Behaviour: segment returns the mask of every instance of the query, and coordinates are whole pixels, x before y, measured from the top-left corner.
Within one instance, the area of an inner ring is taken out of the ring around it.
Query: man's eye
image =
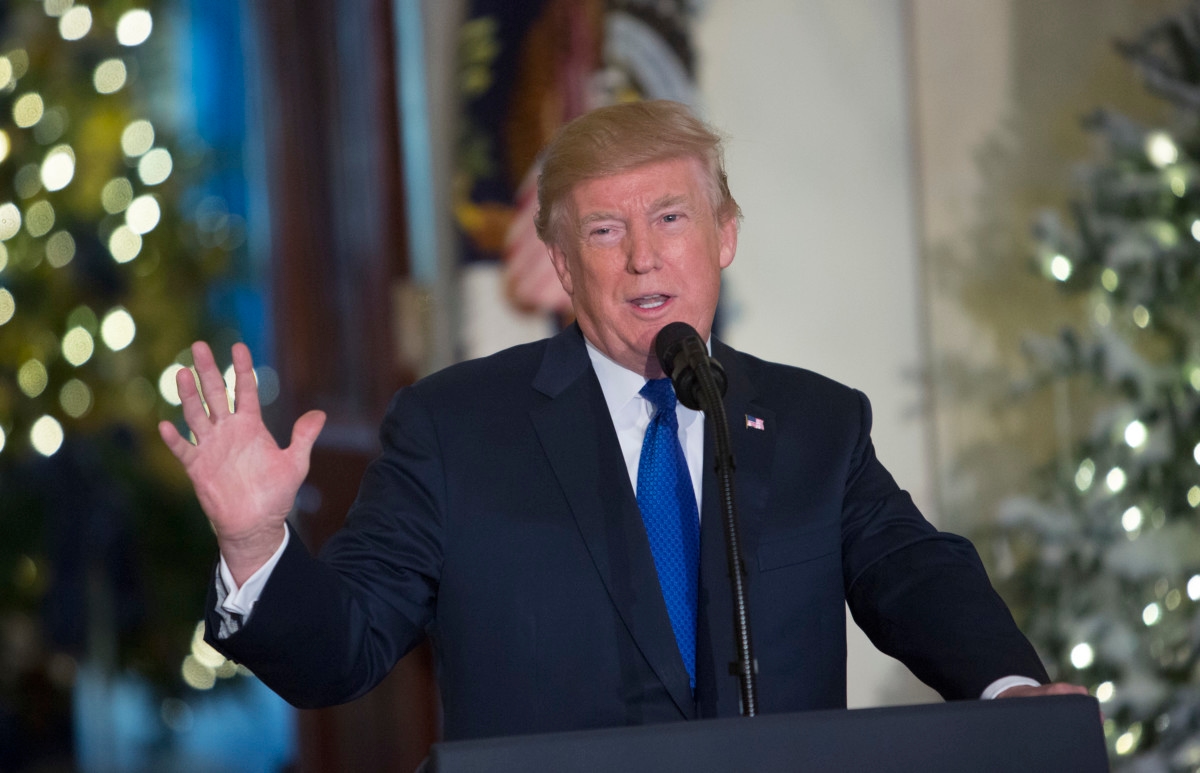
[[[681,218],[680,214],[675,213],[664,215],[663,220],[669,223],[677,222]]]
[[[600,227],[593,230],[592,233],[594,235],[601,236],[608,235],[612,229],[608,227]]]

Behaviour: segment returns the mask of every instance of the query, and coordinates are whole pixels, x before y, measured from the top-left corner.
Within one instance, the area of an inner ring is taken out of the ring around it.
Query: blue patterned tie
[[[669,378],[649,380],[639,393],[655,406],[656,411],[645,433],[638,470],[637,499],[643,518],[661,587],[678,647],[689,675],[691,686],[695,688],[696,619],[699,551],[699,522],[698,509],[690,475],[679,439],[675,392]]]

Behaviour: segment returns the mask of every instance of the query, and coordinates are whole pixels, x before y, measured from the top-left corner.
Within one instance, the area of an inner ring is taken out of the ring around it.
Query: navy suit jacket
[[[297,706],[310,707],[346,701],[369,691],[424,635],[433,638],[448,739],[593,728],[739,714],[738,682],[728,671],[735,657],[732,607],[714,473],[706,462],[703,486],[696,692],[677,650],[635,497],[602,392],[576,326],[552,338],[451,367],[396,393],[381,429],[382,455],[369,467],[344,527],[313,559],[294,535],[251,616],[238,632],[218,642],[215,612],[209,612],[209,641]],[[725,402],[737,464],[736,491],[759,676],[760,713],[844,707],[846,675],[845,603],[877,647],[900,660],[947,699],[974,698],[1000,676],[1019,674],[1046,681],[1042,665],[993,589],[971,544],[930,526],[876,458],[870,439],[870,406],[862,394],[807,371],[762,361],[713,341],[713,353],[729,375]],[[745,416],[761,418],[763,429],[747,426]]]

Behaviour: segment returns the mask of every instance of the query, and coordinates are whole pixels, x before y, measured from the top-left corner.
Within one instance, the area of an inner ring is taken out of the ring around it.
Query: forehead
[[[581,181],[572,190],[570,200],[576,217],[587,217],[600,212],[610,211],[614,213],[644,210],[668,204],[700,206],[707,203],[703,172],[700,162],[692,158],[676,158],[646,164],[621,172]]]

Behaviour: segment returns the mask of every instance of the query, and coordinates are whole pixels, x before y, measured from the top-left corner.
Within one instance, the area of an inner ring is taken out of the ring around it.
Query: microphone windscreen
[[[697,331],[691,326],[684,322],[677,321],[668,324],[659,331],[655,339],[655,353],[664,374],[674,379],[675,375],[676,358],[684,346],[684,342],[690,338],[700,341]]]

